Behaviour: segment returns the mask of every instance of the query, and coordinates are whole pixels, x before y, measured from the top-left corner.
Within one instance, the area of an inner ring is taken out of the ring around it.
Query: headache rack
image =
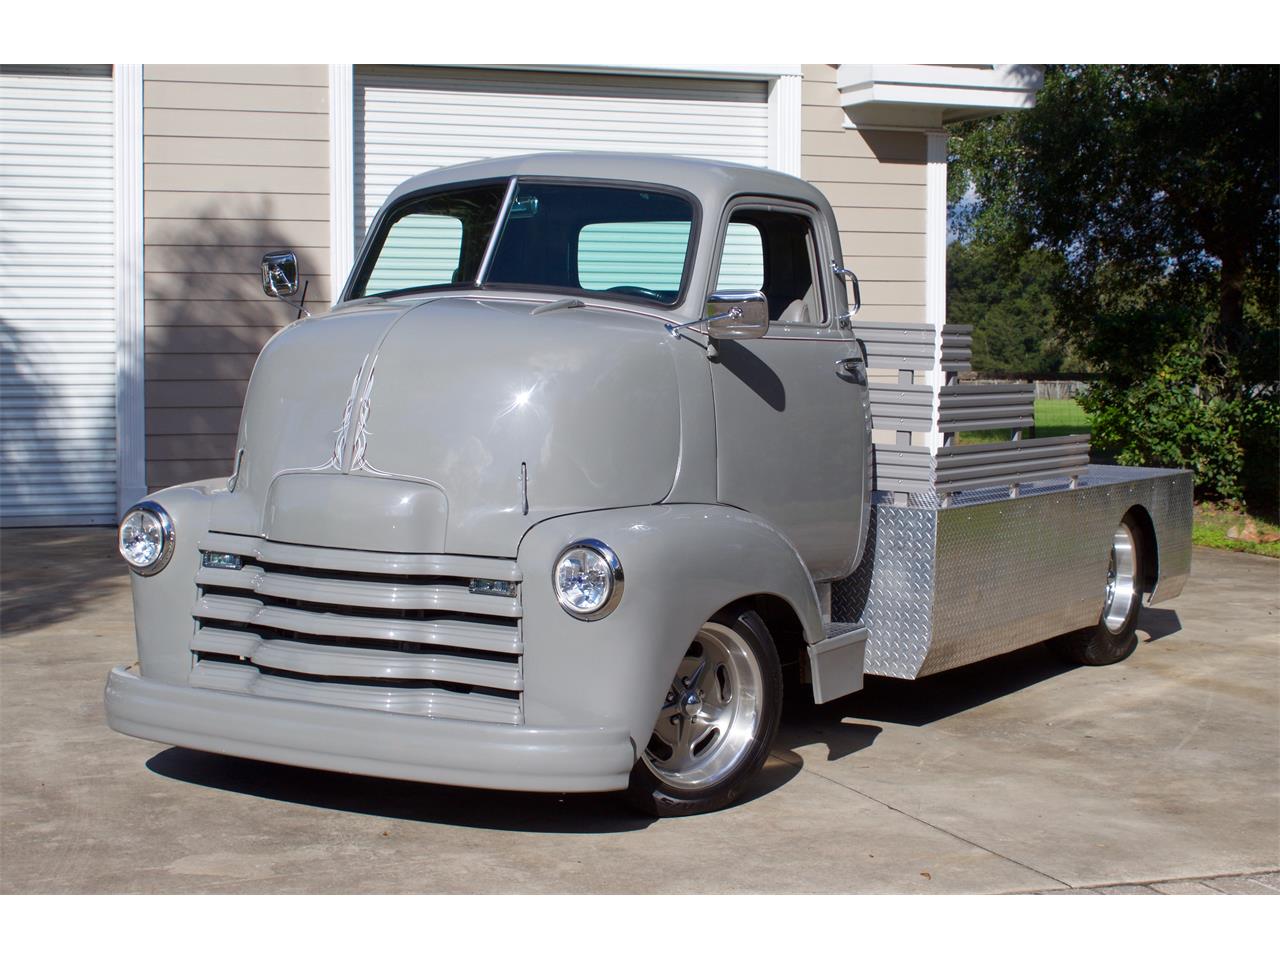
[[[940,332],[928,324],[856,323],[853,330],[864,347],[870,376],[869,394],[873,431],[893,431],[893,441],[873,443],[875,490],[883,492],[885,501],[901,505],[939,498],[944,506],[959,492],[1002,487],[1008,496],[1017,496],[1024,483],[1062,479],[1073,489],[1089,468],[1089,435],[1046,438],[1025,437],[1034,430],[1034,383],[991,384],[958,382],[958,375],[970,370],[972,327],[946,324]],[[957,445],[958,433],[980,430],[1010,430],[1009,441],[971,445]],[[932,371],[937,384],[926,383],[922,375]]]

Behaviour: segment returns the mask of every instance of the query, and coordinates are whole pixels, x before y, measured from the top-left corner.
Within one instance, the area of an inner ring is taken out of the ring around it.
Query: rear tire
[[[1126,515],[1113,535],[1102,613],[1097,626],[1048,640],[1049,648],[1067,662],[1092,666],[1110,665],[1122,661],[1131,655],[1137,647],[1136,623],[1142,608],[1141,574],[1143,561],[1139,534],[1135,523]]]
[[[713,811],[733,803],[764,764],[778,728],[783,696],[782,674],[777,651],[763,619],[753,610],[748,609],[715,616],[698,631],[677,669],[648,745],[632,771],[626,799],[638,811],[654,817],[682,816]]]

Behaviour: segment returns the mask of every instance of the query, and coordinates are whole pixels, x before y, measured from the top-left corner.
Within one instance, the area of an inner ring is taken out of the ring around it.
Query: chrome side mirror
[[[262,287],[267,296],[284,299],[294,296],[299,291],[299,275],[297,257],[292,251],[276,251],[264,255],[261,264]]]
[[[770,326],[767,300],[761,292],[716,292],[708,298],[706,308],[708,315],[705,320],[708,337],[730,340],[755,339],[765,336]]]

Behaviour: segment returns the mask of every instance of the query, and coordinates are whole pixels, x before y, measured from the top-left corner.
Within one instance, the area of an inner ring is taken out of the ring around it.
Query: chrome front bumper
[[[260,697],[176,685],[147,679],[122,666],[110,672],[104,696],[108,725],[117,732],[160,743],[309,768],[448,785],[543,792],[592,792],[625,789],[637,754],[627,731],[596,728],[535,728],[422,717]]]

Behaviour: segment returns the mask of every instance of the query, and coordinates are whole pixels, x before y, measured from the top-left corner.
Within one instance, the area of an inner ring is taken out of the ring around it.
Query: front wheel
[[[1069,662],[1093,666],[1109,665],[1125,659],[1133,653],[1137,646],[1136,622],[1142,607],[1140,575],[1142,564],[1140,542],[1133,521],[1126,515],[1113,535],[1110,551],[1102,612],[1097,626],[1049,640],[1049,645],[1054,652]]]
[[[646,749],[632,771],[627,799],[639,810],[653,816],[679,816],[713,811],[731,804],[764,763],[778,726],[782,702],[782,678],[778,655],[765,623],[755,611],[747,610],[717,616],[703,625],[691,642],[676,671]]]

